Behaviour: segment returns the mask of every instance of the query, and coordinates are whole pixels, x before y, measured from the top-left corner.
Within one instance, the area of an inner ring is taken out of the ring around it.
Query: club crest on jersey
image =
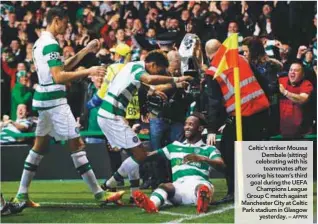
[[[199,154],[200,152],[200,148],[195,148],[194,151],[195,154]]]
[[[136,136],[134,136],[132,140],[133,140],[134,143],[137,143],[138,141],[138,137]]]
[[[49,54],[50,60],[57,60],[59,57],[59,53],[55,52],[52,52]]]

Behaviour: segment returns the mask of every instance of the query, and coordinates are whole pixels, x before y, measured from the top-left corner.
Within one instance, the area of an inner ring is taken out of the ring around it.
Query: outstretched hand
[[[193,153],[194,154],[190,154],[184,157],[183,161],[185,162],[183,163],[194,162],[202,162],[204,159],[205,158],[201,156]]]
[[[155,90],[154,94],[160,96],[163,100],[167,100],[168,99],[167,95],[163,92],[161,91]]]
[[[178,81],[177,82],[189,81],[193,81],[191,80],[195,79],[191,76],[180,76],[182,77],[178,77]]]
[[[179,88],[183,88],[184,89],[188,87],[189,85],[189,83],[185,81],[180,82],[176,83],[176,87]]]
[[[99,50],[101,46],[101,45],[98,39],[93,39],[95,40],[90,41],[85,48],[91,53],[97,53]]]
[[[90,76],[102,76],[102,77],[106,75],[106,69],[102,66],[94,66],[90,68],[89,67],[89,72]]]

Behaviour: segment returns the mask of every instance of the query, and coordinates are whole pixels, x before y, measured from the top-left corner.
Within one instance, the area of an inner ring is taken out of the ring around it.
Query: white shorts
[[[124,118],[120,117],[119,116],[114,119],[105,118],[98,116],[97,120],[99,125],[99,126],[106,137],[111,146],[114,147],[120,148],[127,149],[133,148],[140,145],[141,143],[139,139],[136,134],[126,122],[125,124]]]
[[[204,180],[201,180],[190,178],[187,179],[174,182],[173,181],[173,185],[175,188],[175,193],[174,197],[169,200],[174,204],[181,204],[183,205],[196,204],[197,202],[196,186],[203,184],[207,186],[211,191],[213,194],[214,190],[214,186],[209,182]]]
[[[64,104],[59,106],[58,106],[51,109],[40,111],[39,112],[38,122],[35,133],[36,133],[36,136],[44,136],[49,135],[55,138],[57,141],[62,140],[74,139],[80,136],[76,121],[74,117],[68,104]]]

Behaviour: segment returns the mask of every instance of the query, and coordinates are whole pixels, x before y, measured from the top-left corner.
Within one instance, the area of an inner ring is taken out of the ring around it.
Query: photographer
[[[156,150],[174,141],[181,141],[184,135],[183,124],[186,117],[187,110],[191,102],[185,92],[184,87],[186,87],[187,83],[179,83],[171,88],[170,84],[157,86],[156,89],[160,88],[160,91],[164,91],[168,97],[168,101],[164,102],[157,97],[147,97],[147,106],[150,116],[150,139],[152,150]],[[150,185],[154,188],[159,184],[170,180],[170,176],[171,170],[166,161],[159,157],[152,162],[152,169],[150,168],[149,180],[144,182],[142,186],[143,189],[150,187]],[[176,77],[180,76],[181,72],[180,67],[181,64],[179,52],[173,50],[166,54],[169,62],[168,72],[171,76]]]

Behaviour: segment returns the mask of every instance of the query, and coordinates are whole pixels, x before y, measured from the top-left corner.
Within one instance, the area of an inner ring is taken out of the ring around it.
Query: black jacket
[[[223,125],[227,116],[227,115],[223,102],[223,95],[220,87],[216,80],[212,77],[208,75],[206,77],[206,86],[205,91],[207,95],[207,114],[208,128],[208,133],[217,133],[219,127]]]

